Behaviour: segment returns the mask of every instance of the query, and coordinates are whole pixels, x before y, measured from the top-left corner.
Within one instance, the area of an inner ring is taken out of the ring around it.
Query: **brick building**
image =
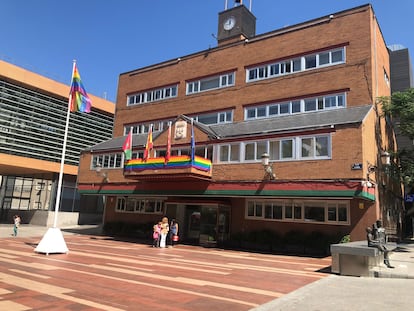
[[[330,234],[340,236],[350,234],[352,239],[365,239],[365,228],[381,217],[388,228],[395,229],[401,207],[399,185],[393,185],[385,173],[381,158],[395,148],[394,135],[376,102],[377,96],[390,96],[390,81],[389,54],[371,5],[365,5],[259,35],[255,34],[255,17],[243,4],[219,13],[217,47],[121,74],[119,80],[113,139],[83,151],[81,155],[78,185],[81,194],[106,196],[105,223],[155,223],[164,215],[179,220],[181,238],[206,244],[226,241],[237,235],[270,230],[282,236],[292,232]],[[130,130],[133,134],[133,158],[125,163],[122,148]],[[147,160],[142,160],[150,131],[154,145]]]

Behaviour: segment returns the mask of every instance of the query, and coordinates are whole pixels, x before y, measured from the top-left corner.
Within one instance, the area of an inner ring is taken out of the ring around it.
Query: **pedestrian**
[[[14,215],[14,220],[13,235],[16,236],[17,236],[19,227],[20,227],[21,219],[19,215]]]
[[[159,247],[164,248],[166,247],[167,243],[167,239],[169,231],[168,217],[163,217],[161,223],[161,230],[160,239],[160,243]]]
[[[169,233],[170,237],[169,240],[170,244],[169,244],[172,248],[178,241],[178,224],[176,220],[174,219],[173,218],[170,224],[170,229]]]
[[[161,228],[161,222],[158,222],[160,223],[154,225],[153,228],[153,247],[159,247],[160,236]]]

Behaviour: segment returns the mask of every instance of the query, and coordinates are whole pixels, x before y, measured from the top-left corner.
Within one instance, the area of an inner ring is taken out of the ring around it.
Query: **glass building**
[[[1,211],[0,221],[7,221],[14,213],[27,214],[26,221],[38,219],[41,223],[48,224],[43,215],[39,220],[34,211],[55,211],[55,197],[62,153],[68,105],[68,98],[70,86],[52,80],[0,60],[0,204]],[[59,210],[80,213],[82,200],[76,190],[76,180],[80,151],[94,145],[111,138],[115,105],[109,101],[90,95],[92,102],[92,109],[90,113],[71,113],[66,146],[62,198]],[[89,203],[87,209],[96,212],[97,206],[95,201],[92,208]]]

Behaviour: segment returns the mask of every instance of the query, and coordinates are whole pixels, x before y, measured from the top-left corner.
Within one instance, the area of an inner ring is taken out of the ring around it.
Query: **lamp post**
[[[109,180],[106,172],[102,172],[102,165],[98,162],[96,165],[96,174],[101,177],[103,177],[104,184],[105,183],[109,182]]]
[[[269,162],[269,158],[270,158],[269,154],[265,152],[261,156],[262,164],[264,168],[265,173],[265,177],[269,179],[269,180],[273,180],[276,179],[276,175],[273,173],[273,169],[271,164]]]
[[[381,163],[386,166],[389,166],[390,164],[390,153],[386,151],[382,151],[380,156],[381,158]]]

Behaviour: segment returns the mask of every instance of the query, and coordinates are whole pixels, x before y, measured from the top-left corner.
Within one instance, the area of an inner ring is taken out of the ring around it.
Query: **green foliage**
[[[399,128],[402,134],[409,137],[410,139],[414,139],[414,88],[411,88],[404,92],[396,92],[391,95],[391,97],[380,97],[379,101],[382,105],[385,116],[399,119]]]
[[[385,117],[392,119],[402,135],[406,136],[414,141],[414,88],[411,88],[404,92],[396,92],[391,95],[391,97],[380,97],[379,100]],[[393,163],[390,169],[390,173],[406,185],[414,186],[414,149],[412,148],[408,150],[398,150],[398,153],[392,155],[397,161]]]
[[[343,236],[339,243],[347,243],[351,242],[351,239],[349,234],[344,236]]]

